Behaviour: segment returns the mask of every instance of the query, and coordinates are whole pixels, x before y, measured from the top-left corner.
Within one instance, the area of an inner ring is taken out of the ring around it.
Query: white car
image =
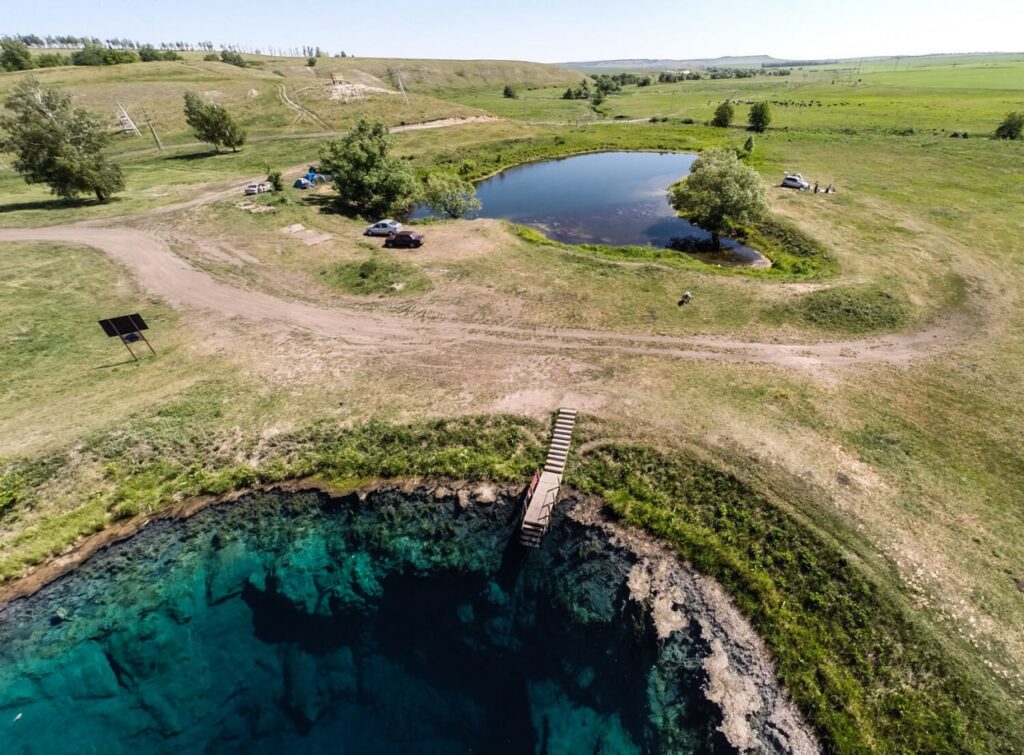
[[[810,183],[803,179],[802,175],[798,174],[792,174],[786,173],[780,186],[787,188],[794,188],[800,190],[805,190],[810,188]]]
[[[372,236],[387,236],[393,233],[397,233],[403,229],[402,224],[394,220],[389,219],[385,219],[372,224],[365,229],[365,235]]]
[[[249,184],[244,191],[244,195],[254,195],[267,192],[271,190],[271,185],[267,182],[261,182],[259,183]]]

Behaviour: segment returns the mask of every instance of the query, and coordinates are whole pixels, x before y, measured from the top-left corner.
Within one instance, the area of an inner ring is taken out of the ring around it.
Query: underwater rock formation
[[[187,519],[154,521],[123,542],[109,546],[38,592],[0,607],[0,737],[4,753],[278,753],[291,751],[373,753],[662,753],[760,751],[814,752],[817,744],[779,689],[763,647],[724,595],[649,538],[605,520],[598,501],[571,495],[564,500],[541,550],[525,552],[515,543],[518,498],[513,491],[437,489],[386,490],[336,497],[317,491],[272,491],[205,508]]]

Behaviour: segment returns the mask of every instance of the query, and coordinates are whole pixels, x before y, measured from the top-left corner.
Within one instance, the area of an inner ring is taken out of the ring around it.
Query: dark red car
[[[384,247],[389,248],[417,248],[422,246],[424,242],[424,235],[412,231],[404,230],[396,233],[392,233],[388,235],[384,243]]]

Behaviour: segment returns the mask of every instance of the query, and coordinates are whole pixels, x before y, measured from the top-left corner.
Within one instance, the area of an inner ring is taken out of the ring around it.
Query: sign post
[[[141,341],[145,343],[154,356],[156,352],[142,331],[147,330],[148,326],[140,314],[136,313],[97,321],[108,337],[118,337],[135,361],[138,361],[138,357],[129,344]]]

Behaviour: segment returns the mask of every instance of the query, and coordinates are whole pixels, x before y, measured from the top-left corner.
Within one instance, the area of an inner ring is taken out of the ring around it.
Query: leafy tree
[[[1005,139],[1018,140],[1024,138],[1024,113],[1018,112],[1010,112],[1006,116],[995,132],[996,138]]]
[[[340,207],[363,215],[375,217],[410,208],[418,197],[418,183],[412,171],[400,160],[389,154],[394,141],[383,122],[360,119],[345,137],[326,143],[320,151],[321,170],[332,175],[338,196],[337,202]]]
[[[0,116],[0,128],[7,133],[0,140],[0,151],[14,153],[13,167],[29,184],[46,183],[53,193],[68,200],[84,193],[93,193],[100,202],[106,201],[114,193],[124,189],[124,179],[120,168],[106,159],[102,151],[110,137],[105,125],[83,108],[71,108],[71,96],[59,90],[42,86],[30,77],[15,87],[4,103],[10,115]]]
[[[762,101],[753,104],[748,117],[749,129],[756,132],[764,132],[771,121],[771,115],[770,108],[767,102]]]
[[[767,202],[760,177],[752,168],[740,162],[734,150],[718,148],[704,151],[693,164],[690,175],[670,189],[670,202],[677,211],[693,223],[711,233],[713,246],[716,250],[720,248],[720,233],[730,225],[754,222],[767,211]]]
[[[515,90],[511,84],[505,84],[503,92],[503,97],[513,99],[517,98],[517,94]]]
[[[34,67],[31,55],[27,46],[22,42],[10,39],[5,39],[0,42],[0,68],[5,71],[17,71],[28,70]]]
[[[481,203],[477,197],[474,185],[470,182],[451,173],[445,172],[435,172],[428,175],[424,192],[424,202],[434,211],[454,219],[459,218],[472,211],[480,209]]]
[[[187,124],[192,127],[197,137],[202,141],[212,144],[218,153],[223,145],[235,151],[246,142],[246,132],[237,123],[227,110],[221,105],[204,103],[194,91],[186,91],[184,97],[185,105],[184,110]]]
[[[284,183],[282,174],[279,170],[268,173],[267,180],[271,185],[273,191],[278,192],[284,190]]]
[[[716,109],[712,121],[712,125],[724,128],[730,126],[734,117],[734,107],[729,101],[723,101]]]

